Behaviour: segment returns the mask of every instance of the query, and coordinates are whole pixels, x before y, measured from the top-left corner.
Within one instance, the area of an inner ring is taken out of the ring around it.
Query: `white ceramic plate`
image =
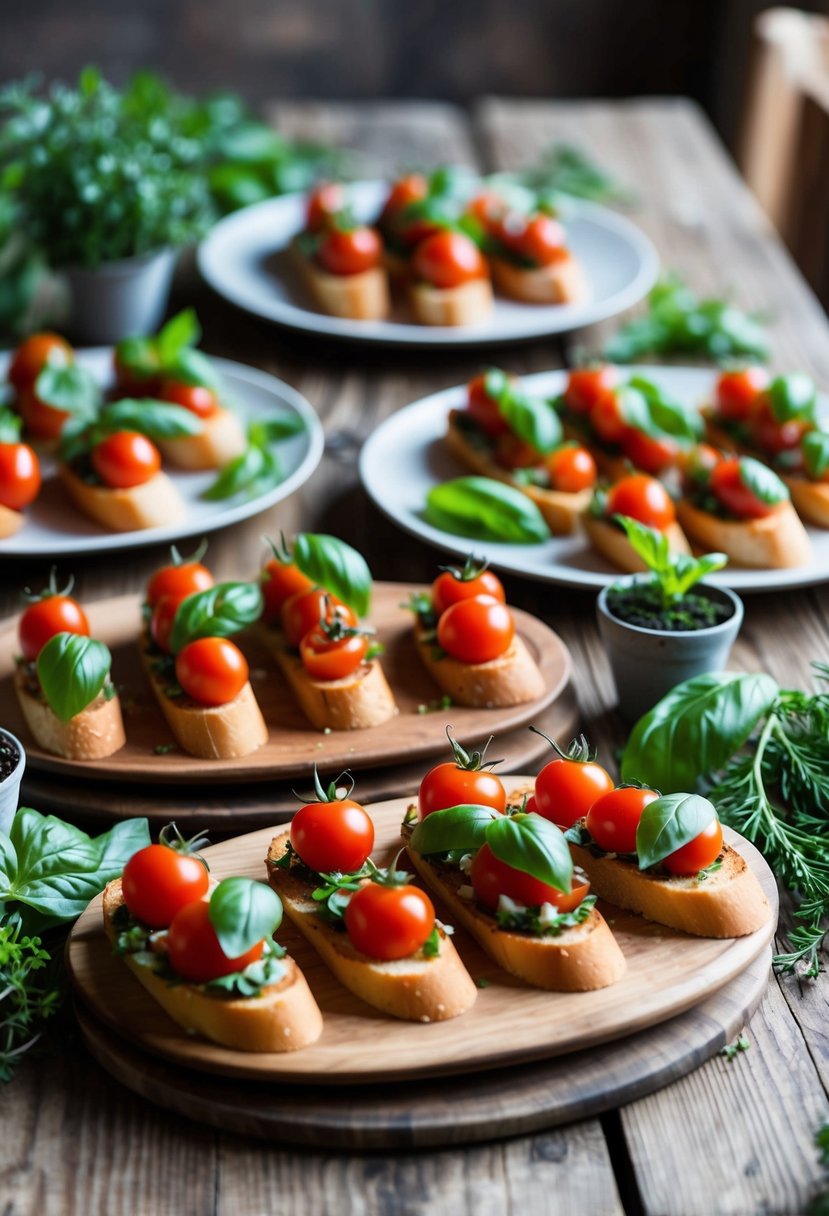
[[[289,195],[253,205],[227,217],[214,227],[198,251],[198,266],[209,285],[232,303],[256,315],[307,332],[365,342],[423,346],[452,346],[514,341],[570,331],[611,317],[641,300],[653,284],[658,272],[658,255],[648,238],[627,219],[601,206],[575,201],[565,220],[570,246],[584,268],[589,285],[589,299],[578,304],[551,306],[527,305],[497,297],[492,317],[480,325],[467,327],[430,327],[395,320],[368,322],[336,318],[314,311],[280,253],[305,224],[305,195]],[[351,186],[355,212],[363,219],[374,220],[389,187],[382,182],[361,182]]]
[[[222,378],[223,392],[243,421],[287,410],[300,415],[305,425],[303,432],[280,443],[275,450],[284,474],[283,482],[268,492],[249,501],[204,502],[199,496],[216,478],[216,472],[180,472],[166,468],[188,506],[186,516],[174,525],[124,533],[107,531],[85,517],[70,501],[59,484],[53,458],[41,457],[44,484],[37,499],[26,511],[27,524],[13,537],[0,541],[0,557],[24,557],[78,555],[174,541],[191,536],[199,536],[262,512],[291,494],[310,477],[319,462],[324,448],[324,429],[310,404],[294,389],[270,375],[239,363],[217,358],[211,360]],[[104,347],[76,351],[76,359],[106,388],[112,383],[112,348]],[[10,356],[0,356],[0,383],[6,379]]]
[[[613,581],[620,573],[593,550],[582,533],[529,545],[504,544],[454,537],[426,523],[421,516],[428,491],[438,483],[469,473],[447,450],[443,441],[448,411],[466,403],[466,386],[456,386],[418,401],[391,416],[374,432],[361,450],[360,471],[364,486],[378,507],[403,529],[444,550],[463,556],[473,550],[499,569],[543,581],[596,589]],[[760,591],[811,585],[829,580],[829,531],[808,528],[814,551],[810,564],[783,570],[740,569],[731,566],[709,578],[740,591]],[[625,374],[640,374],[660,384],[668,395],[695,406],[710,398],[718,372],[708,369],[646,366],[624,368]],[[555,371],[522,377],[522,382],[533,394],[556,396],[566,387],[567,371]],[[829,401],[821,399],[820,408],[829,415]]]

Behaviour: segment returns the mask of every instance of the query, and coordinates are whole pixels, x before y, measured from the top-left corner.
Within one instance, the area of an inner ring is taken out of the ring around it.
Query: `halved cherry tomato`
[[[298,810],[291,823],[290,840],[292,847],[306,866],[318,873],[353,873],[361,868],[370,854],[374,843],[374,825],[366,811],[354,800],[347,798],[326,802],[309,803]]]
[[[8,372],[8,378],[18,394],[31,388],[40,372],[47,366],[64,367],[71,365],[74,361],[74,352],[68,341],[53,333],[45,332],[33,335],[22,342],[14,352]]]
[[[317,249],[316,256],[323,269],[329,273],[340,276],[349,276],[363,273],[379,265],[382,257],[382,241],[377,231],[368,227],[359,227],[345,231],[334,229],[330,231]]]
[[[49,594],[28,605],[21,616],[18,628],[18,635],[23,657],[28,661],[34,661],[45,644],[56,634],[64,632],[85,636],[90,636],[89,623],[85,613],[78,603],[68,595],[58,594]]]
[[[164,379],[161,384],[157,396],[163,401],[175,404],[190,411],[200,418],[208,418],[217,412],[219,408],[219,400],[215,391],[205,385],[190,384],[172,379]]]
[[[344,188],[341,183],[333,182],[325,182],[317,186],[310,194],[308,198],[306,213],[306,229],[312,232],[320,231],[329,225],[336,214],[344,209],[346,200]]]
[[[674,504],[665,488],[660,481],[644,474],[633,474],[623,478],[612,487],[608,495],[607,508],[607,515],[622,514],[630,516],[647,526],[664,531],[675,521],[676,515]]]
[[[171,653],[170,642],[170,637],[174,621],[178,608],[184,597],[173,595],[162,595],[153,606],[149,626],[150,635],[158,647],[167,654]]]
[[[198,561],[189,561],[169,564],[159,569],[149,580],[146,592],[146,602],[153,607],[163,596],[170,596],[180,601],[190,595],[211,588],[214,584],[213,574]]]
[[[487,267],[481,252],[472,240],[462,233],[449,230],[442,230],[430,236],[418,245],[412,257],[412,271],[415,278],[439,289],[452,289],[467,283],[487,276]]]
[[[492,911],[496,910],[501,894],[527,907],[536,907],[549,902],[559,913],[566,913],[578,907],[589,892],[591,884],[574,879],[570,893],[564,893],[524,872],[506,864],[494,855],[489,845],[485,843],[474,856],[470,874],[470,880],[477,899],[483,906]]]
[[[623,854],[631,854],[636,852],[636,832],[644,807],[659,797],[656,791],[637,787],[620,787],[602,795],[593,804],[587,813],[586,827],[595,844],[602,850]]]
[[[213,706],[227,704],[237,697],[248,681],[249,669],[245,657],[236,645],[227,638],[219,637],[206,637],[190,642],[182,648],[175,660],[176,679],[186,694],[202,705]]]
[[[37,455],[28,444],[16,443],[0,443],[0,505],[18,511],[28,505],[37,497],[41,484],[41,470]]]
[[[166,941],[169,962],[174,971],[190,982],[200,984],[239,971],[261,958],[264,950],[264,938],[244,954],[236,958],[229,958],[222,949],[209,918],[209,902],[202,899],[187,903],[175,916],[169,927]]]
[[[715,392],[715,404],[716,412],[720,417],[733,421],[744,421],[752,414],[759,394],[767,387],[770,379],[768,371],[761,367],[748,367],[743,369],[723,372],[717,382]]]
[[[602,396],[616,388],[619,378],[618,370],[611,364],[601,366],[570,370],[564,395],[566,406],[572,412],[578,414],[588,414]]]
[[[161,456],[157,447],[142,433],[131,431],[120,431],[108,436],[93,448],[90,455],[91,464],[106,486],[113,488],[130,488],[144,484],[157,474],[161,467]]]
[[[506,795],[502,782],[496,774],[484,768],[467,769],[452,760],[437,765],[427,773],[421,782],[418,797],[419,813],[421,820],[433,812],[464,804],[488,806],[503,814],[506,807]]]
[[[514,621],[509,609],[502,603],[490,596],[480,596],[453,604],[438,618],[437,637],[440,647],[453,658],[466,663],[476,664],[491,661],[507,651],[512,643],[515,631]]]
[[[621,440],[623,453],[632,464],[647,473],[655,475],[677,463],[681,450],[681,446],[677,439],[669,435],[652,436],[630,427],[624,433]]]
[[[468,398],[467,411],[469,415],[484,432],[492,438],[509,433],[509,426],[501,414],[497,400],[489,396],[486,391],[486,373],[482,373],[471,380],[467,387]]]
[[[167,928],[181,908],[205,895],[210,884],[206,865],[196,857],[162,844],[151,844],[135,853],[123,869],[122,890],[125,903],[132,915],[151,928]]]
[[[619,444],[628,428],[622,409],[620,396],[616,388],[610,388],[600,394],[590,409],[589,414],[590,425],[598,436],[605,442],[611,444]]]
[[[552,217],[542,212],[538,212],[530,216],[524,216],[514,212],[509,212],[492,226],[492,235],[511,253],[529,262],[535,267],[546,266],[566,255],[566,236],[562,225]]]
[[[594,458],[586,448],[570,445],[566,445],[549,454],[544,461],[549,476],[552,489],[566,493],[574,493],[593,487],[597,481],[598,472]]]
[[[614,788],[613,780],[604,768],[591,760],[581,760],[558,757],[544,766],[535,779],[535,809],[527,806],[527,810],[536,809],[539,814],[563,828],[568,827],[586,815],[596,801]]]
[[[439,617],[454,603],[484,595],[489,596],[502,603],[506,603],[506,596],[500,580],[491,570],[484,568],[475,573],[471,569],[469,577],[464,576],[464,572],[451,568],[443,571],[432,583],[431,592],[432,604]]]
[[[544,460],[541,453],[527,441],[509,432],[498,437],[495,448],[495,460],[502,467],[507,469],[530,468],[537,466]]]
[[[742,480],[741,457],[721,461],[712,472],[710,486],[712,493],[727,511],[739,518],[746,519],[757,519],[766,517],[773,512],[777,504],[763,502]]]
[[[281,615],[283,632],[288,646],[297,647],[304,636],[323,619],[330,620],[337,619],[346,627],[355,627],[358,619],[350,608],[321,588],[314,587],[309,590],[299,592],[291,596],[284,602]]]
[[[295,595],[309,591],[313,587],[313,583],[293,562],[283,562],[274,557],[266,563],[261,572],[260,579],[264,602],[263,620],[269,623],[280,618],[283,606],[288,599]]]
[[[344,678],[354,673],[364,661],[369,645],[369,641],[365,634],[353,634],[334,639],[328,637],[318,624],[302,638],[299,645],[301,660],[306,671],[315,680],[336,680]]]
[[[710,825],[694,839],[665,858],[662,864],[671,873],[677,875],[693,875],[706,868],[716,860],[722,850],[723,836],[721,825],[717,818]]]
[[[435,927],[435,911],[430,899],[424,892],[411,885],[389,886],[370,881],[351,897],[344,914],[346,930],[353,946],[369,957],[385,961],[406,958],[416,953],[428,939]]]
[[[813,428],[813,422],[802,419],[790,419],[780,423],[774,416],[766,395],[762,394],[758,399],[750,423],[753,441],[760,450],[768,455],[775,456],[785,451],[793,450],[799,446],[804,435]]]
[[[53,407],[40,399],[32,388],[20,390],[17,401],[17,408],[22,418],[26,432],[32,437],[45,440],[52,440],[59,437],[66,422],[71,416],[70,412]]]

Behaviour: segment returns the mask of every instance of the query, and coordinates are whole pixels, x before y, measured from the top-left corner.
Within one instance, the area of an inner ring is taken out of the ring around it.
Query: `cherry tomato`
[[[302,573],[294,563],[281,561],[275,558],[267,562],[260,575],[260,579],[264,602],[263,620],[269,623],[280,619],[283,606],[288,599],[295,595],[309,591],[313,586],[312,580]]]
[[[384,226],[397,219],[404,210],[413,203],[421,200],[427,196],[429,187],[427,179],[421,174],[413,173],[398,179],[393,185],[382,210],[381,223]]]
[[[710,486],[712,493],[727,511],[739,518],[746,519],[756,519],[763,518],[773,512],[776,504],[770,504],[763,501],[742,482],[741,458],[732,458],[720,462],[712,472]]]
[[[545,464],[553,490],[566,493],[574,493],[593,487],[597,481],[598,472],[594,458],[586,448],[568,445],[555,450],[546,457]]]
[[[734,421],[743,421],[751,416],[758,396],[768,385],[770,377],[767,371],[760,367],[748,367],[743,369],[723,372],[717,382],[715,392],[716,413],[722,418]]]
[[[72,347],[61,337],[53,333],[46,332],[33,335],[20,344],[13,354],[7,377],[18,394],[32,387],[39,374],[46,366],[65,367],[74,363],[74,353]]]
[[[30,662],[34,661],[45,644],[56,634],[64,632],[85,636],[90,636],[89,622],[83,610],[75,600],[67,595],[58,594],[46,596],[28,605],[21,616],[18,628],[18,636],[23,657]]]
[[[370,881],[352,896],[345,910],[344,919],[348,935],[355,948],[370,957],[385,961],[406,958],[416,953],[428,939],[435,927],[435,912],[429,896],[412,885],[391,887]]]
[[[720,452],[710,445],[704,443],[695,445],[681,454],[680,459],[683,487],[688,490],[707,485],[713,470],[723,458]]]
[[[563,828],[568,827],[586,815],[594,803],[605,794],[614,789],[613,780],[603,767],[590,760],[579,760],[559,757],[549,762],[539,773],[535,782],[535,801],[538,813]]]
[[[190,642],[182,648],[175,660],[176,679],[186,694],[202,705],[215,706],[229,703],[237,697],[248,681],[249,669],[245,657],[236,645],[227,638],[219,637],[206,637]]]
[[[586,827],[595,844],[602,850],[623,854],[636,853],[636,832],[644,807],[660,796],[654,790],[631,787],[620,787],[602,795],[593,804],[587,813]]]
[[[200,418],[208,418],[217,412],[219,408],[219,401],[216,392],[205,385],[191,384],[180,381],[166,379],[161,382],[158,394],[159,398],[163,401],[175,404],[190,411]]]
[[[506,807],[506,795],[502,782],[496,774],[486,769],[466,769],[451,760],[437,765],[428,772],[421,782],[418,795],[419,813],[421,820],[433,812],[464,804],[488,806],[503,814]]]
[[[150,579],[146,591],[146,600],[152,607],[164,596],[170,596],[180,601],[190,595],[211,588],[214,584],[213,574],[203,565],[195,560],[176,564],[172,563],[159,569]]]
[[[412,259],[412,271],[415,278],[440,289],[452,289],[467,283],[487,276],[486,264],[480,251],[473,241],[462,233],[445,230],[441,230],[420,243],[415,250]]]
[[[18,511],[32,502],[38,494],[41,484],[41,472],[38,457],[31,447],[25,443],[0,443],[0,505]]]
[[[487,231],[492,232],[503,217],[507,209],[505,201],[492,191],[484,191],[471,199],[466,208],[466,214],[472,217]]]
[[[782,422],[777,421],[772,412],[771,407],[764,393],[759,397],[750,423],[753,440],[757,447],[767,454],[773,456],[799,447],[803,437],[814,426],[811,422],[801,419],[792,419]]]
[[[492,227],[492,235],[510,252],[538,267],[549,265],[566,254],[566,237],[562,225],[552,217],[542,212],[526,217],[513,212],[509,212]]]
[[[591,426],[600,439],[609,444],[619,444],[628,429],[622,410],[620,398],[616,389],[610,388],[599,395],[589,412],[589,420]]]
[[[706,868],[716,860],[722,850],[723,836],[721,825],[717,818],[694,839],[665,858],[662,865],[671,873],[677,875],[693,875]]]
[[[484,433],[492,438],[496,438],[509,433],[509,426],[501,414],[497,400],[489,396],[486,391],[486,373],[482,373],[469,382],[467,390],[468,394],[467,412]]]
[[[632,474],[619,480],[610,490],[607,503],[607,515],[624,514],[636,519],[642,524],[664,531],[675,521],[676,515],[674,505],[667,491],[660,481],[644,474]]]
[[[325,182],[317,186],[310,194],[308,198],[306,214],[306,229],[312,232],[320,231],[329,225],[336,214],[344,209],[346,201],[344,187],[338,182]]]
[[[619,378],[617,369],[609,364],[604,366],[571,370],[564,395],[567,408],[572,412],[578,414],[588,414],[602,396],[616,388]]]
[[[466,663],[477,664],[489,662],[506,652],[512,643],[515,631],[514,621],[507,606],[490,596],[480,596],[475,598],[463,600],[450,606],[439,618],[437,629],[437,637],[440,647],[453,658]]]
[[[432,582],[431,595],[434,611],[440,616],[454,603],[484,595],[503,603],[507,602],[504,589],[498,577],[489,569],[483,569],[472,577],[457,577],[453,570],[445,570]]]
[[[33,389],[22,389],[18,396],[17,407],[22,418],[26,432],[34,438],[52,440],[59,438],[66,420],[71,416],[69,412],[52,407],[38,397]]]
[[[343,637],[335,640],[328,637],[318,625],[309,631],[300,642],[300,656],[305,670],[315,680],[336,680],[344,678],[354,673],[364,661],[369,645],[368,637],[358,634]]]
[[[239,971],[261,958],[264,950],[264,938],[244,954],[236,958],[229,958],[222,949],[209,918],[209,902],[202,899],[187,904],[176,914],[169,927],[167,938],[168,959],[173,970],[186,980],[199,984]]]
[[[175,595],[163,595],[153,604],[149,626],[149,632],[156,645],[167,654],[171,653],[170,642],[170,636],[177,611],[183,597]]]
[[[507,469],[530,468],[537,466],[544,460],[541,453],[527,441],[512,433],[508,432],[497,439],[495,450],[495,460],[502,467]]]
[[[356,627],[357,619],[351,609],[321,588],[315,587],[307,591],[300,591],[288,598],[284,603],[282,609],[282,627],[288,647],[297,647],[304,636],[319,623],[323,617],[328,620],[339,619],[346,627]]]
[[[157,474],[161,467],[161,455],[155,445],[140,432],[120,431],[106,437],[92,449],[90,457],[92,465],[106,486],[113,488],[130,488],[144,484]]]
[[[132,915],[150,927],[156,929],[168,927],[178,911],[189,903],[202,898],[208,892],[209,878],[207,868],[197,857],[180,852],[163,844],[152,844],[136,852],[125,866],[122,877],[122,889],[125,902]]]
[[[575,879],[570,893],[564,893],[524,872],[506,864],[494,855],[489,845],[485,843],[478,851],[473,860],[470,875],[471,883],[477,899],[483,906],[492,911],[497,909],[499,898],[503,895],[527,907],[536,907],[549,902],[560,914],[576,909],[589,892],[590,884]]]
[[[316,257],[320,264],[328,273],[340,276],[348,276],[363,273],[379,265],[382,257],[382,241],[377,231],[368,227],[360,227],[346,231],[335,229],[329,232],[317,250]]]
[[[361,868],[370,854],[374,844],[374,825],[368,814],[356,801],[347,798],[332,801],[312,803],[302,806],[291,821],[290,840],[293,849],[310,869],[318,873],[353,873]]]
[[[677,463],[682,449],[677,439],[669,435],[651,436],[630,427],[622,436],[621,444],[623,452],[633,465],[647,473],[654,475]]]

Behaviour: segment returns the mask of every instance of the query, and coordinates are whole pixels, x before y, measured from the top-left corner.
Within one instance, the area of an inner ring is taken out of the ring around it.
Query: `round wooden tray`
[[[251,681],[269,727],[269,740],[250,756],[230,761],[198,759],[176,750],[160,755],[155,749],[173,744],[173,739],[143,671],[137,642],[141,625],[139,596],[124,596],[94,603],[87,609],[92,634],[110,647],[113,655],[113,678],[121,689],[128,743],[112,756],[92,762],[73,761],[46,753],[33,742],[22,718],[13,687],[14,657],[19,651],[15,622],[0,633],[0,702],[4,707],[4,726],[23,740],[30,769],[91,781],[200,785],[309,777],[316,763],[326,774],[357,765],[367,768],[388,766],[438,754],[446,748],[445,724],[450,721],[460,742],[470,744],[535,721],[568,684],[571,666],[570,655],[561,639],[539,619],[514,608],[517,630],[541,669],[547,693],[537,701],[508,708],[478,709],[454,706],[440,713],[424,713],[418,708],[440,700],[441,694],[418,657],[413,639],[412,615],[400,607],[414,591],[426,590],[409,584],[377,583],[374,592],[371,620],[385,649],[382,663],[400,712],[386,724],[364,730],[323,733],[306,721],[266,644],[265,632],[250,631],[241,642],[250,663]]]
[[[359,1086],[349,1090],[242,1082],[198,1073],[146,1054],[101,1023],[85,1008],[76,1004],[79,1025],[90,1053],[115,1079],[144,1098],[182,1116],[220,1129],[291,1145],[355,1150],[424,1148],[486,1141],[535,1132],[598,1114],[640,1098],[675,1081],[706,1061],[736,1036],[758,1006],[767,984],[772,953],[767,948],[736,978],[695,1007],[669,1021],[613,1043],[557,1059],[470,1076],[386,1086]]]
[[[613,908],[604,909],[629,965],[626,974],[613,987],[586,993],[550,993],[530,986],[500,970],[460,928],[454,941],[473,979],[486,981],[472,1009],[457,1019],[424,1025],[394,1020],[363,1003],[341,986],[313,948],[286,918],[278,936],[302,969],[322,1011],[325,1024],[320,1041],[298,1052],[253,1054],[233,1050],[187,1035],[130,975],[113,952],[103,930],[100,896],[90,904],[72,931],[67,944],[67,967],[76,992],[97,1018],[140,1048],[191,1069],[254,1080],[321,1085],[366,1084],[477,1072],[555,1057],[629,1035],[685,1012],[743,972],[770,944],[776,921],[777,893],[773,875],[758,852],[734,833],[728,833],[761,881],[772,908],[767,925],[752,935],[737,939],[705,939],[686,935]],[[261,879],[272,830],[265,829],[205,850],[214,878],[240,873]],[[390,864],[400,845],[399,828],[408,800],[400,799],[370,807],[376,830],[374,857],[380,865]],[[516,777],[507,783],[514,788],[532,779]]]

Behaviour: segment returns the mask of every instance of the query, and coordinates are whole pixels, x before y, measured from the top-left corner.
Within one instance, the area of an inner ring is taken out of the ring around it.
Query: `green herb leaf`
[[[116,351],[118,363],[128,369],[139,378],[151,378],[157,376],[160,370],[160,365],[156,338],[138,338],[134,337],[121,340],[116,346]]]
[[[229,637],[258,620],[262,612],[264,601],[260,585],[256,582],[226,582],[186,597],[179,606],[174,619],[170,637],[171,653],[176,654],[191,641],[205,637]]]
[[[300,533],[295,538],[293,549],[293,559],[299,570],[315,583],[344,602],[360,617],[366,616],[370,610],[372,581],[370,570],[362,555],[349,545],[337,538],[326,534]]]
[[[102,690],[109,676],[111,665],[111,654],[105,644],[85,636],[63,632],[53,636],[43,647],[37,657],[36,666],[39,683],[49,705],[61,722],[68,722],[94,701]]]
[[[460,849],[471,852],[478,849],[487,840],[487,828],[499,814],[491,808],[470,803],[430,813],[414,827],[410,841],[413,850],[424,856]]]
[[[158,361],[164,369],[171,366],[176,358],[185,348],[195,346],[201,337],[201,329],[194,308],[187,308],[170,319],[159,332],[154,340],[154,346],[157,353]]]
[[[569,893],[572,885],[573,863],[567,842],[563,834],[553,823],[539,815],[520,813],[509,816],[496,816],[487,827],[486,842],[496,857],[507,864],[561,891]]]
[[[802,449],[807,473],[811,478],[818,479],[822,478],[829,468],[829,432],[815,430],[807,433],[802,440]]]
[[[767,389],[772,413],[775,419],[781,423],[792,420],[802,420],[810,422],[814,420],[817,395],[814,383],[809,376],[803,373],[796,372],[774,378]]]
[[[765,464],[751,457],[744,456],[739,458],[739,471],[742,484],[763,502],[770,505],[789,500],[790,496],[789,491],[784,482]]]
[[[286,974],[287,970],[282,960],[287,952],[271,939],[266,937],[261,958],[250,964],[241,971],[218,977],[207,982],[203,987],[207,992],[218,992],[228,996],[236,996],[246,998],[254,998],[260,996],[264,988],[280,982]]]
[[[213,483],[201,496],[206,501],[220,501],[242,495],[247,499],[252,499],[268,492],[282,481],[282,471],[276,456],[269,450],[251,442],[242,454],[226,464]]]
[[[685,596],[691,587],[710,573],[727,565],[727,555],[719,553],[707,554],[697,559],[685,554],[675,554],[670,551],[668,540],[664,533],[648,527],[631,517],[622,515],[614,515],[613,519],[622,526],[633,549],[653,573],[661,594],[662,603],[665,608]]]
[[[301,433],[306,429],[304,420],[298,413],[286,412],[282,414],[275,414],[263,419],[251,422],[248,429],[248,436],[250,443],[263,447],[273,443],[277,443]]]
[[[35,382],[35,392],[38,398],[51,407],[80,418],[91,419],[97,414],[101,400],[101,391],[96,381],[87,370],[74,364],[66,367],[47,365],[39,374]]]
[[[549,539],[550,531],[538,508],[525,494],[511,486],[488,478],[469,476],[452,480],[435,487],[429,492],[423,518],[429,524],[452,535],[510,543],[536,544]]]
[[[139,432],[154,440],[173,439],[198,434],[203,430],[203,421],[190,410],[179,406],[150,399],[136,399],[124,398],[105,407],[100,416],[99,424],[112,432],[127,429]]]
[[[230,958],[239,958],[264,938],[271,937],[281,924],[283,912],[280,898],[267,884],[242,877],[231,877],[220,882],[211,895],[209,903],[209,918],[224,953]]]
[[[553,406],[546,400],[532,397],[520,390],[505,373],[497,369],[490,369],[485,376],[485,390],[488,396],[498,403],[499,412],[513,433],[543,455],[555,449],[562,441],[563,436],[561,423]]]
[[[636,835],[636,849],[640,869],[646,869],[661,862],[672,853],[695,839],[717,818],[716,811],[712,803],[698,795],[678,792],[661,796],[646,806],[640,819]]]
[[[186,347],[163,366],[163,373],[168,377],[186,384],[204,386],[217,391],[221,385],[221,380],[208,357],[198,350]]]

